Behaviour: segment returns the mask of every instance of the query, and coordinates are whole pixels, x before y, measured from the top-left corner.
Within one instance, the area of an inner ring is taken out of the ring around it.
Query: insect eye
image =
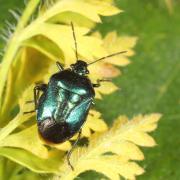
[[[79,95],[75,94],[74,93],[71,97],[71,100],[69,100],[73,103],[78,103],[76,102],[80,101],[81,97]]]

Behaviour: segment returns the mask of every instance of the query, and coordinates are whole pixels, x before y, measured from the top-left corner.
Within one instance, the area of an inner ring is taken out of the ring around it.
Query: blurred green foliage
[[[158,130],[154,134],[156,140],[158,144],[155,148],[145,151],[147,159],[143,163],[144,167],[147,172],[142,176],[138,178],[144,180],[150,179],[155,180],[165,179],[172,180],[180,179],[180,171],[178,171],[178,167],[180,167],[180,151],[179,147],[180,143],[179,135],[180,125],[180,95],[179,91],[180,85],[180,63],[179,59],[180,55],[180,24],[180,2],[176,1],[173,2],[174,9],[172,14],[170,14],[164,0],[146,0],[142,1],[138,0],[116,0],[117,6],[126,11],[123,13],[113,17],[107,17],[103,19],[103,24],[96,27],[104,34],[115,29],[120,34],[125,34],[138,36],[139,40],[136,49],[136,55],[132,59],[132,64],[131,64],[123,69],[123,75],[116,79],[115,78],[115,83],[121,85],[121,90],[111,95],[104,97],[103,101],[98,101],[97,106],[100,111],[103,112],[104,119],[112,120],[120,114],[125,114],[129,116],[133,116],[140,113],[144,113],[159,112],[163,114],[163,118],[160,122]],[[0,26],[2,29],[5,19],[11,19],[7,9],[11,8],[12,9],[23,6],[23,0],[0,0],[0,10],[1,14],[0,21]],[[100,179],[101,176],[94,173],[87,173],[80,176],[78,179]],[[2,42],[0,42],[0,48],[2,48]],[[32,178],[34,175],[29,174]],[[110,120],[108,123],[111,124]]]
[[[178,169],[180,166],[180,151],[179,147],[180,143],[179,133],[180,129],[180,95],[179,91],[180,85],[180,50],[180,2],[174,2],[174,13],[170,15],[163,1],[152,0],[150,1],[146,0],[142,1],[136,0],[121,0],[117,1],[118,6],[125,10],[125,13],[114,17],[104,19],[104,24],[98,27],[104,34],[113,29],[117,30],[119,34],[127,34],[139,36],[139,41],[136,47],[136,53],[137,55],[132,58],[133,63],[123,70],[123,74],[124,75],[115,80],[116,84],[121,84],[121,91],[109,96],[104,97],[104,101],[98,104],[99,109],[104,112],[104,116],[108,119],[112,119],[120,113],[132,116],[138,113],[144,113],[159,112],[163,114],[163,117],[160,122],[158,130],[153,134],[158,144],[155,148],[148,150],[144,164],[145,170],[148,172],[138,178],[146,180],[148,179],[155,180],[166,179],[171,180],[179,179],[180,175],[180,171]]]

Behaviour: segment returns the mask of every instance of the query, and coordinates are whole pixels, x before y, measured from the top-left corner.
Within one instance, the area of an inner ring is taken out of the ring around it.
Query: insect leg
[[[65,69],[63,67],[57,60],[56,64],[59,70],[62,71]]]
[[[70,161],[70,157],[79,140],[80,139],[82,130],[80,128],[77,139],[76,140],[72,146],[72,148],[68,151],[67,156],[67,160],[68,164],[73,171],[74,171],[74,167],[72,165]]]
[[[31,110],[33,111],[23,112],[23,114],[27,114],[35,112],[35,110]]]
[[[46,90],[47,86],[46,84],[39,84],[35,86],[34,89],[34,100],[32,101],[28,101],[25,103],[30,103],[34,102],[35,106],[35,110],[30,111],[26,112],[23,112],[23,114],[27,114],[32,113],[36,111],[38,105],[39,93],[41,91],[45,92],[44,91]]]
[[[35,110],[36,110],[38,106],[38,102],[40,93],[40,91],[44,91],[43,92],[47,89],[47,84],[39,84],[35,86],[34,89],[34,96]]]
[[[93,84],[93,87],[100,87],[101,86],[101,82],[111,82],[111,80],[109,79],[98,79],[96,84]]]
[[[34,103],[34,100],[29,100],[31,101],[26,101],[26,104]]]

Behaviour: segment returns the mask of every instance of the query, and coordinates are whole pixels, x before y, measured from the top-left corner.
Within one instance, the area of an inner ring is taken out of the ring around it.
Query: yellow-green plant
[[[172,14],[174,9],[173,4],[173,0],[165,0],[165,3],[170,14]]]
[[[115,56],[88,68],[91,72],[89,78],[93,81],[103,78],[112,78],[121,74],[120,70],[115,66],[127,66],[130,62],[128,58],[134,54],[133,48],[137,42],[137,37],[119,36],[114,32],[109,33],[103,38],[99,32],[91,33],[91,29],[95,27],[95,24],[101,22],[100,16],[110,16],[122,12],[114,6],[112,0],[63,0],[45,1],[44,4],[37,0],[31,0],[27,5],[25,10],[19,20],[16,28],[12,35],[7,42],[6,50],[3,57],[0,68],[0,128],[0,154],[2,158],[0,160],[0,179],[6,179],[21,172],[21,177],[28,178],[26,177],[40,178],[34,173],[47,174],[53,174],[55,179],[73,179],[81,173],[87,170],[94,170],[102,173],[111,179],[118,179],[120,175],[129,179],[134,179],[136,175],[142,174],[143,170],[132,160],[142,160],[144,157],[137,145],[144,146],[151,146],[155,145],[154,140],[146,133],[155,129],[160,116],[159,114],[154,114],[147,116],[137,116],[130,121],[125,117],[119,117],[114,123],[113,127],[108,130],[108,127],[102,118],[100,113],[92,109],[82,130],[82,136],[88,138],[89,146],[85,147],[77,148],[72,155],[72,162],[76,171],[71,171],[65,160],[66,151],[72,147],[70,141],[57,145],[48,145],[39,138],[36,125],[35,114],[30,114],[24,115],[23,112],[34,109],[33,104],[26,104],[26,101],[33,99],[32,90],[35,82],[42,81],[47,82],[49,77],[56,72],[55,61],[59,60],[66,68],[75,61],[74,45],[72,31],[69,25],[71,21],[74,23],[78,46],[79,58],[89,62],[96,58],[122,50],[127,50],[126,54]],[[119,88],[113,83],[104,83],[100,88],[96,90],[96,98],[102,99],[102,94],[110,94]],[[23,167],[27,168],[32,171],[23,171]],[[7,173],[8,165],[11,172]]]

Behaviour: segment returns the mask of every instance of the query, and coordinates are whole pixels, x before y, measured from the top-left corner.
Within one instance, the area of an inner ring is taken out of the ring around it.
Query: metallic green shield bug
[[[75,42],[76,55],[77,63],[71,65],[69,69],[64,69],[61,64],[57,61],[57,65],[59,69],[59,72],[51,76],[48,84],[40,84],[34,87],[34,95],[35,109],[37,113],[37,118],[38,130],[40,135],[46,142],[55,143],[61,143],[69,139],[77,133],[78,133],[78,138],[74,143],[70,151],[68,152],[67,157],[68,163],[72,170],[74,169],[70,162],[70,156],[74,147],[77,143],[80,138],[82,126],[86,120],[89,110],[93,102],[95,95],[94,87],[95,88],[99,87],[102,81],[110,81],[105,79],[97,80],[97,83],[93,84],[88,77],[87,74],[89,75],[88,66],[106,58],[114,56],[118,54],[124,53],[125,51],[120,52],[116,53],[110,55],[96,60],[88,64],[83,61],[78,59],[77,45],[74,28],[73,24],[71,23],[73,33],[73,37]],[[42,91],[42,94],[39,98],[40,91]],[[29,113],[28,111],[24,113]]]

